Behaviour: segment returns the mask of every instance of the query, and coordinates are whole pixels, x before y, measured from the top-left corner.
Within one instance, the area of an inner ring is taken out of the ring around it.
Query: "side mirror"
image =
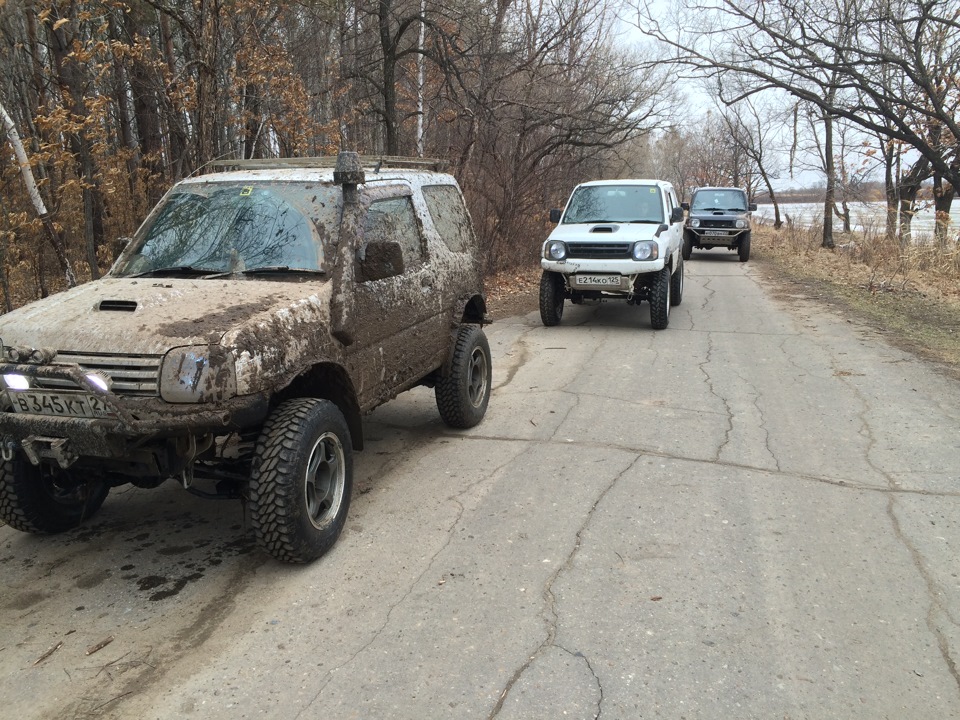
[[[549,216],[550,222],[555,223],[553,224],[559,223],[562,215],[562,210],[555,208],[550,210]]]
[[[391,241],[365,243],[357,253],[358,265],[357,282],[364,282],[392,277],[402,274],[404,270],[403,254],[399,243]]]
[[[757,204],[755,203],[750,203],[748,207],[751,212],[757,211]]]
[[[670,220],[671,224],[684,221],[684,209],[681,205],[681,207],[674,207],[672,210]]]
[[[681,202],[681,205],[680,205],[683,210],[689,211],[690,209],[690,204],[687,202]]]

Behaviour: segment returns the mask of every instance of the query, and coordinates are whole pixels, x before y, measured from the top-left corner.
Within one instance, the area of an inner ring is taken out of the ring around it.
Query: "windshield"
[[[584,186],[577,189],[571,198],[562,221],[563,224],[587,223],[649,223],[660,224],[664,222],[663,207],[660,191],[657,186],[643,185],[604,185],[600,186]]]
[[[334,239],[339,217],[339,188],[291,183],[217,183],[185,185],[169,195],[138,235],[133,253],[111,273],[126,277],[165,270],[197,274],[235,273],[267,268],[321,273],[324,269],[323,239]]]
[[[717,190],[702,190],[695,193],[691,206],[691,212],[706,211],[747,212],[745,192],[734,189],[719,189]]]

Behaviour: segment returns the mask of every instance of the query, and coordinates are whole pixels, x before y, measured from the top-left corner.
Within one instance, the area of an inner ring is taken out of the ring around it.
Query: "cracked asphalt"
[[[494,358],[494,393],[483,424],[460,434],[442,426],[429,389],[408,392],[366,418],[367,449],[357,456],[355,493],[346,530],[331,553],[308,567],[285,567],[256,553],[236,503],[198,500],[173,486],[113,493],[94,522],[62,537],[34,538],[0,527],[0,673],[6,718],[496,718],[503,720],[570,718],[790,718],[960,718],[960,383],[885,343],[882,336],[799,297],[775,300],[751,266],[716,250],[688,261],[685,295],[664,332],[650,330],[648,306],[567,305],[561,326],[544,329],[536,312],[487,327]]]

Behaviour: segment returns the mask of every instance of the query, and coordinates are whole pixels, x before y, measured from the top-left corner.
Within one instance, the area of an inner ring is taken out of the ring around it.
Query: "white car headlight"
[[[635,243],[632,249],[632,256],[634,260],[641,261],[656,260],[659,256],[659,247],[657,243],[652,241],[645,241]]]
[[[176,347],[167,353],[162,363],[160,377],[160,394],[163,400],[173,403],[202,403],[224,400],[236,395],[236,369],[232,354],[217,345]]]
[[[549,260],[558,261],[564,260],[567,256],[567,248],[565,243],[561,241],[550,241],[545,244],[544,253],[544,257]]]

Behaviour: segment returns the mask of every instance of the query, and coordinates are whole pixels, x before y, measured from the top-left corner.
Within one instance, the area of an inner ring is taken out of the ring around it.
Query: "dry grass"
[[[757,227],[753,232],[753,258],[774,283],[790,282],[792,292],[800,288],[813,297],[829,303],[883,331],[891,342],[916,354],[939,363],[955,377],[960,377],[960,247],[955,243],[946,248],[938,248],[931,243],[903,248],[876,232],[837,237],[837,247],[832,250],[821,248],[819,229]]]

